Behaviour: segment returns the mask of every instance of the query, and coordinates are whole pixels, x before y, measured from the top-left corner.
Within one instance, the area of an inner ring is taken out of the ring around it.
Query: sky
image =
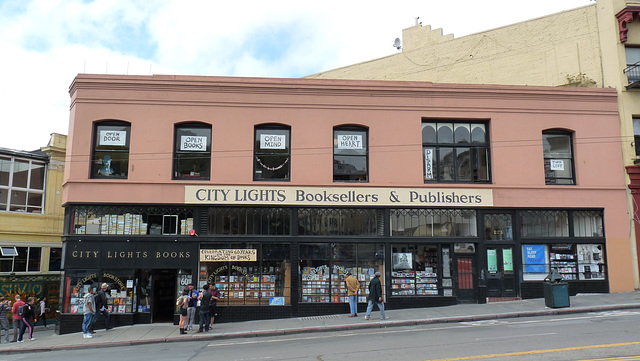
[[[4,69],[0,82],[0,147],[18,150],[36,150],[47,145],[52,133],[67,134],[70,100],[68,90],[75,76],[80,73],[130,75],[174,74],[187,75],[296,78],[394,54],[399,51],[393,47],[395,38],[402,38],[402,29],[414,26],[416,16],[422,24],[458,37],[592,4],[593,0],[458,0],[342,1],[326,0],[322,2],[281,0],[262,1],[178,0],[0,0],[0,69]]]

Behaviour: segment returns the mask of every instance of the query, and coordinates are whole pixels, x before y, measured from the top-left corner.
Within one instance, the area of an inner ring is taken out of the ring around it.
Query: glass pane
[[[289,155],[260,155],[255,157],[255,179],[274,179],[287,180],[289,179],[290,161]]]
[[[435,143],[437,142],[436,133],[436,124],[434,123],[423,123],[422,126],[422,142],[425,143]]]
[[[454,169],[453,148],[440,148],[439,159],[439,164],[438,166],[440,174],[439,175],[439,181],[447,181],[454,180]]]
[[[475,149],[472,153],[472,160],[471,160],[473,167],[477,167],[473,170],[474,176],[474,181],[489,181],[489,149],[483,147]]]
[[[110,152],[96,151],[93,166],[93,175],[126,177],[128,172],[128,166],[129,156],[128,152]]]
[[[330,292],[329,246],[330,244],[305,244],[300,246],[300,251],[301,289],[301,301],[306,303],[310,302],[321,303],[326,303],[331,301]]]
[[[36,272],[40,271],[41,255],[41,248],[39,247],[30,247],[29,252],[28,271],[31,272]]]
[[[574,237],[604,237],[603,220],[603,215],[601,211],[574,211],[573,215],[574,229]]]
[[[451,123],[439,123],[438,126],[438,136],[437,134],[439,144],[452,144],[453,142],[453,124]]]
[[[625,47],[625,50],[627,65],[632,65],[640,61],[640,48],[636,47]]]
[[[16,272],[26,272],[27,268],[27,263],[28,247],[16,247],[18,254],[19,255],[14,258],[14,267],[13,271]]]
[[[456,173],[458,181],[470,181],[472,177],[472,169],[470,155],[470,148],[457,148],[456,151],[457,156],[456,157],[457,172]]]
[[[470,141],[470,125],[468,124],[455,124],[455,133],[454,135],[455,139],[455,143],[469,143]]]
[[[474,143],[486,143],[487,141],[486,135],[485,126],[484,124],[472,124],[471,127],[471,141]]]
[[[568,226],[568,211],[522,211],[520,215],[521,221],[521,236],[526,237],[569,237]]]
[[[543,134],[543,142],[544,154],[545,158],[572,158],[571,145],[571,138],[569,135],[555,134]]]
[[[571,159],[545,159],[545,169],[547,181],[547,184],[553,183],[554,184],[573,184],[573,176],[572,172]]]
[[[8,190],[6,189],[0,189],[0,211],[5,211],[7,210]]]
[[[122,125],[98,125],[96,128],[95,140],[96,150],[109,151],[128,151],[129,147],[130,127],[129,125],[124,124]]]
[[[488,240],[513,240],[512,220],[510,214],[488,214],[484,216],[485,224],[485,238]]]
[[[174,177],[179,178],[209,178],[209,171],[211,162],[210,157],[210,153],[189,153],[184,152],[175,154],[175,170]]]
[[[9,184],[9,180],[11,172],[11,160],[10,158],[0,157],[0,186],[8,186]]]
[[[49,261],[49,271],[59,271],[61,270],[62,248],[50,248]]]
[[[355,174],[362,175],[366,174],[367,170],[367,156],[334,156],[334,174]]]
[[[334,130],[334,155],[366,155],[368,147],[367,136],[367,131],[347,130]]]
[[[203,178],[208,179],[210,174],[211,152],[211,128],[186,127],[176,127],[176,141],[174,151],[174,161],[174,178],[185,178],[189,179],[196,178]]]
[[[31,167],[30,189],[42,190],[44,189],[45,167],[43,163],[32,162]]]
[[[14,164],[13,175],[13,181],[12,186],[14,187],[27,188],[28,183],[29,169],[29,161],[15,160]]]
[[[18,211],[25,212],[26,208],[27,192],[23,191],[12,190],[11,194],[10,203],[10,211]]]
[[[30,192],[28,194],[28,207],[27,211],[30,212],[41,212],[42,208],[42,202],[43,196],[44,195],[36,193]]]

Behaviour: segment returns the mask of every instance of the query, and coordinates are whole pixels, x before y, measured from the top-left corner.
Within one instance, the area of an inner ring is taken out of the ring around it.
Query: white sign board
[[[425,164],[425,179],[434,179],[433,166],[433,154],[434,150],[431,148],[429,148],[424,150]]]
[[[286,149],[286,135],[274,135],[260,134],[260,149]]]
[[[98,141],[99,145],[107,145],[126,146],[126,131],[108,131],[102,130],[99,135],[100,137]]]
[[[550,170],[556,170],[563,171],[564,169],[564,161],[562,160],[557,160],[551,159],[550,162]]]
[[[337,136],[337,149],[363,149],[362,135],[358,134],[354,135],[341,134]]]
[[[255,262],[257,259],[257,249],[200,249],[200,262],[242,262],[244,261],[249,262]]]
[[[207,136],[181,136],[180,150],[185,151],[207,151]]]

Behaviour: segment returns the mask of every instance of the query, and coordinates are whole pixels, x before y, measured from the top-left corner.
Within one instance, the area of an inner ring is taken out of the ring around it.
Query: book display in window
[[[189,230],[193,229],[193,218],[180,219],[178,233],[177,220],[175,226],[171,227],[167,226],[162,218],[150,222],[144,219],[143,214],[124,213],[126,214],[110,214],[99,216],[79,216],[74,219],[74,230],[75,234],[90,234],[113,235],[151,235],[172,234],[189,235]],[[174,230],[170,232],[166,230],[170,228]],[[177,219],[178,216],[169,216]]]
[[[577,274],[578,268],[577,261],[574,249],[575,245],[569,244],[556,244],[551,246],[549,255],[550,257],[550,266],[552,271],[554,270],[560,274],[566,280],[577,280]]]
[[[438,282],[437,275],[431,267],[427,267],[424,271],[417,271],[415,283],[416,283],[416,295],[438,295]]]
[[[601,280],[605,279],[605,271],[603,249],[603,245],[595,244],[581,244],[577,246],[579,280]]]
[[[341,303],[348,302],[348,290],[344,281],[345,275],[342,273],[333,273],[331,276],[331,294],[333,303]]]
[[[330,276],[328,272],[316,273],[310,273],[311,271],[309,267],[303,268],[302,281],[302,302],[307,302],[326,303],[331,302],[330,292]]]
[[[401,272],[395,271],[392,274],[391,287],[391,291],[392,295],[415,295],[415,271],[405,271]]]

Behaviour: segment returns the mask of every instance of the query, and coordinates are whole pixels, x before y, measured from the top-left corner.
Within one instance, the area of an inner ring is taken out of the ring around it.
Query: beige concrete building
[[[637,205],[640,201],[634,198],[640,182],[640,169],[636,166],[640,161],[640,99],[640,67],[635,66],[640,62],[640,1],[610,0],[600,0],[591,5],[458,38],[417,22],[415,26],[403,30],[402,47],[398,54],[316,74],[309,78],[397,80],[414,80],[444,83],[466,83],[565,86],[616,88],[618,93],[621,139],[594,139],[590,141],[620,142],[629,185],[628,204],[629,220],[632,230],[629,246],[635,257],[635,287],[639,288],[637,259],[638,249]]]
[[[12,300],[19,293],[24,300],[28,297],[47,297],[49,312],[47,318],[52,319],[58,306],[62,252],[62,235],[64,212],[62,205],[62,185],[63,181],[66,149],[66,136],[53,133],[47,146],[35,151],[25,151],[0,148],[0,295]]]

